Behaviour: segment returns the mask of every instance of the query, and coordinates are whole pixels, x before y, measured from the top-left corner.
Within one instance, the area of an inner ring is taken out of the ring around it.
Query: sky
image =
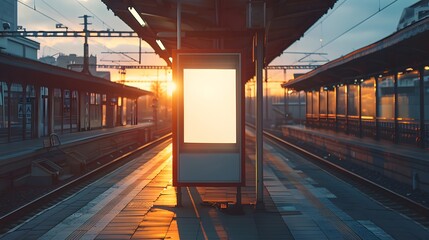
[[[270,65],[303,64],[322,64],[377,41],[395,32],[400,17],[403,9],[417,2],[416,0],[338,0],[334,7],[304,34],[302,38],[289,47],[282,55],[274,60]],[[29,30],[55,30],[55,23],[61,23],[71,30],[82,30],[82,19],[77,17],[85,14],[92,16],[90,30],[103,30],[110,29],[130,31],[131,29],[110,11],[107,8],[101,0],[69,0],[65,1],[51,0],[18,0],[18,24]],[[97,55],[99,64],[112,64],[111,60],[119,60],[121,64],[135,64],[128,61],[131,59],[117,54],[108,54],[103,52],[115,51],[120,52],[137,52],[139,48],[139,39],[119,38],[113,39],[101,38],[99,39],[90,39],[90,54]],[[66,54],[75,53],[82,56],[83,46],[83,40],[71,38],[38,38],[33,39],[41,43],[39,57],[56,55],[60,52]],[[163,78],[170,73],[141,71],[137,73],[127,72],[127,79],[134,77],[139,79],[144,78]],[[283,81],[292,78],[293,71],[287,71],[286,75],[281,71],[269,71],[269,81]],[[144,54],[142,58],[142,64],[151,65],[165,65],[165,62],[154,54]],[[325,55],[311,55],[307,57],[302,54],[294,54],[289,52],[317,52]],[[153,51],[146,43],[142,41],[142,51]],[[138,55],[129,54],[133,59],[138,59]],[[112,77],[118,78],[119,74]],[[367,17],[371,17],[363,22]]]

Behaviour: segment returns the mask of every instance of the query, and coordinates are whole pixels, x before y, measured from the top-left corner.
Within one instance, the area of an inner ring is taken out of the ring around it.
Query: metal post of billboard
[[[177,0],[177,24],[176,22],[177,28],[177,49],[179,50],[181,47],[181,0]],[[182,205],[182,196],[181,187],[179,186],[177,187],[176,188],[176,205],[177,207],[181,207]],[[172,124],[178,124],[178,122],[176,122]],[[177,68],[176,71],[178,71]],[[178,75],[177,73],[176,76]]]
[[[255,68],[256,72],[256,197],[257,195],[256,204],[256,209],[260,209],[264,208],[263,195],[264,186],[263,183],[263,119],[263,112],[262,108],[263,104],[263,79],[264,43],[264,30],[260,30],[256,32],[256,64]]]

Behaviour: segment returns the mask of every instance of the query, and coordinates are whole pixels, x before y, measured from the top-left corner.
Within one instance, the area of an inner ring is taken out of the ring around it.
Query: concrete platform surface
[[[429,233],[428,229],[370,199],[358,190],[346,183],[308,163],[298,161],[299,156],[284,151],[269,144],[265,144],[264,161],[264,172],[265,190],[264,197],[265,209],[254,209],[255,194],[253,152],[249,151],[246,169],[246,187],[242,187],[242,211],[236,211],[232,208],[223,208],[236,199],[236,188],[198,187],[182,188],[183,206],[176,208],[176,192],[172,184],[171,144],[164,144],[142,154],[132,161],[56,204],[38,213],[20,225],[0,237],[0,239],[428,239]],[[250,141],[246,143],[251,148],[253,143]]]

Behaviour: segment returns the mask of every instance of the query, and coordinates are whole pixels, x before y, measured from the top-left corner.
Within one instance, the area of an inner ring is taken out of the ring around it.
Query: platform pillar
[[[49,87],[48,90],[48,115],[47,113],[48,121],[48,133],[46,134],[50,135],[52,133],[54,133],[54,89],[53,87]]]
[[[263,196],[264,185],[263,182],[263,108],[263,83],[264,49],[264,31],[258,31],[256,35],[257,40],[256,47],[256,83],[256,165],[256,208],[259,209],[264,207]]]
[[[420,147],[424,149],[425,148],[426,136],[425,131],[426,133],[425,124],[425,120],[426,122],[425,115],[425,92],[424,73],[424,67],[423,67],[419,69],[419,78],[420,86],[419,90],[420,100],[420,134],[419,132],[420,138]]]
[[[394,143],[399,143],[399,124],[398,117],[399,119],[398,102],[398,73],[399,72],[395,71],[394,80]]]
[[[379,124],[380,108],[380,100],[378,94],[379,96],[379,87],[380,77],[375,77],[375,86],[376,84],[375,91],[375,129],[375,139],[378,140],[380,139],[380,128]]]

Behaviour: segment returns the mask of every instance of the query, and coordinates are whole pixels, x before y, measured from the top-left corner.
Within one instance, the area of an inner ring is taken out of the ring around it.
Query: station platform
[[[402,144],[396,144],[391,141],[381,140],[376,140],[372,138],[366,137],[359,138],[353,135],[349,135],[342,132],[318,128],[310,128],[303,125],[283,125],[281,129],[293,129],[298,131],[305,132],[312,135],[328,138],[332,141],[339,141],[347,143],[351,145],[355,145],[365,147],[369,149],[376,149],[383,152],[388,152],[400,156],[407,156],[424,161],[429,162],[429,149],[425,149],[419,148],[415,146],[410,146]]]
[[[236,198],[236,189],[224,187],[196,187],[182,188],[182,207],[176,207],[176,192],[172,184],[171,143],[167,142],[145,153],[111,173],[58,203],[38,213],[20,225],[0,236],[0,239],[304,239],[427,239],[429,232],[427,228],[371,199],[355,188],[318,168],[310,163],[301,162],[298,155],[279,149],[269,143],[264,144],[264,209],[254,208],[255,191],[254,152],[248,151],[246,165],[246,186],[242,188],[242,212],[227,208],[222,208],[222,204],[234,202]],[[246,142],[248,149],[254,149],[251,133]]]
[[[83,141],[90,139],[117,133],[121,132],[150,127],[152,125],[149,123],[143,123],[136,125],[127,125],[119,127],[109,128],[105,128],[79,132],[58,134],[58,136],[61,142],[61,145],[65,145]],[[44,141],[47,137],[42,137],[44,138],[40,138],[22,141],[0,144],[0,161],[9,159],[13,158],[22,157],[26,155],[30,155],[45,148]]]
[[[354,168],[358,168],[362,167],[373,172],[370,174],[380,175],[389,179],[396,181],[413,190],[420,190],[429,193],[429,176],[427,173],[429,169],[429,150],[403,144],[396,144],[391,141],[383,140],[377,140],[367,137],[360,138],[353,135],[348,135],[342,132],[338,132],[331,130],[315,128],[309,128],[303,125],[284,125],[282,128],[282,134],[290,141],[294,141],[302,147],[307,148],[311,151],[316,151],[320,154],[324,154],[324,158],[329,159],[340,164],[345,164]]]

